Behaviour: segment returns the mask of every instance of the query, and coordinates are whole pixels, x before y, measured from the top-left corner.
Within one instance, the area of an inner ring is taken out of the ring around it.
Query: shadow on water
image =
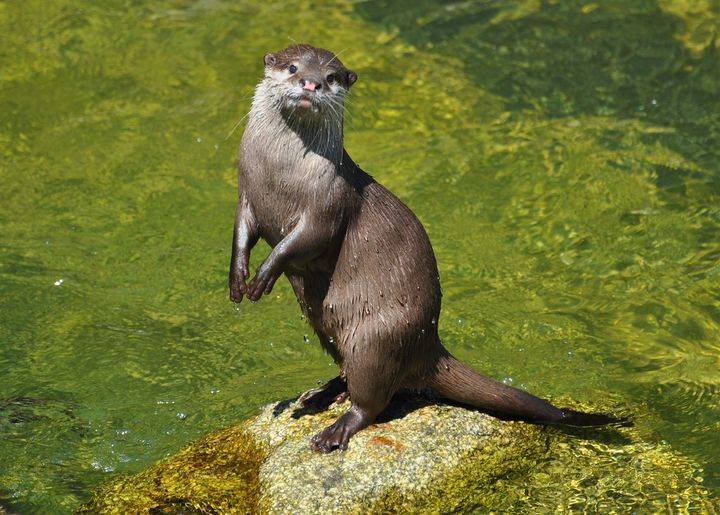
[[[659,143],[712,170],[711,184],[714,192],[720,192],[720,133],[717,129],[720,119],[720,52],[713,37],[696,56],[678,37],[685,23],[682,19],[661,9],[657,2],[648,0],[612,1],[593,4],[586,2],[541,2],[536,10],[527,2],[445,2],[404,0],[359,4],[356,13],[419,48],[446,56],[462,65],[462,70],[476,85],[501,97],[508,110],[531,109],[549,118],[601,115],[622,119],[639,119],[683,131],[646,134],[645,138]],[[621,135],[608,131],[604,139],[609,146]],[[658,169],[658,187],[668,176]]]

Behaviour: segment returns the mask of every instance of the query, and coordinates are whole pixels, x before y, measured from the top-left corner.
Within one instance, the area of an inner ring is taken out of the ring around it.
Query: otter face
[[[357,79],[355,72],[348,70],[332,52],[304,44],[297,44],[275,53],[269,53],[264,56],[265,68],[265,83],[268,87],[268,92],[281,107],[299,113],[329,113],[341,116],[344,99],[351,86]]]

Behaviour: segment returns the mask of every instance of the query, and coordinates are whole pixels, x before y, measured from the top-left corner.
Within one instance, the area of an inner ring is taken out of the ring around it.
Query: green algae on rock
[[[379,422],[355,435],[347,451],[320,455],[309,450],[309,438],[334,420],[346,407],[336,405],[322,414],[305,413],[294,400],[267,405],[256,418],[214,433],[136,476],[121,478],[101,488],[80,512],[133,513],[349,513],[418,511],[436,513],[479,509],[530,510],[576,509],[588,506],[604,510],[696,509],[712,513],[714,503],[698,480],[702,473],[689,460],[664,446],[632,442],[632,429],[568,432],[521,423],[505,422],[465,408],[434,403],[431,399],[412,397],[397,400]]]
[[[241,424],[208,435],[174,456],[164,460],[135,476],[119,478],[99,489],[89,504],[80,509],[78,513],[234,513],[254,512],[257,505],[260,466],[266,454],[264,449],[246,433]]]

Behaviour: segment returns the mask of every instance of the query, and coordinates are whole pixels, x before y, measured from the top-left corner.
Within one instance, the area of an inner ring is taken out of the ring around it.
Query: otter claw
[[[229,286],[230,294],[230,298],[233,302],[237,303],[241,302],[245,293],[246,287],[245,282],[238,279],[232,279]]]
[[[300,404],[303,408],[318,412],[326,410],[335,402],[339,404],[348,398],[347,383],[339,376],[332,379],[320,387],[308,391],[301,395],[298,400]]]
[[[260,278],[257,274],[252,280],[246,287],[246,294],[249,299],[254,302],[259,300],[265,290],[265,281]]]
[[[316,435],[311,440],[311,449],[318,452],[327,453],[337,449],[342,451],[347,450],[350,433],[344,425],[336,423],[328,427]]]

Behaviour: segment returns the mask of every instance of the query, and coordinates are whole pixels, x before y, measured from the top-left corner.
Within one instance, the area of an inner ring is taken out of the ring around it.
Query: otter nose
[[[312,80],[308,80],[304,78],[301,78],[299,82],[303,89],[310,90],[308,91],[313,91],[320,90],[322,86],[320,83],[314,82]]]

